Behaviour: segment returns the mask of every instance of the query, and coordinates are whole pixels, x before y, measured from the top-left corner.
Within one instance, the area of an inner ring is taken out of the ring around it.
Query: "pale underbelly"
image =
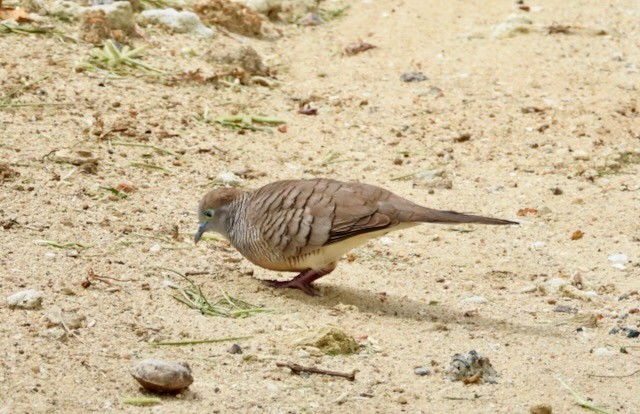
[[[393,228],[374,232],[367,233],[352,237],[342,241],[324,246],[318,249],[299,256],[288,258],[286,260],[275,262],[269,261],[251,260],[255,264],[270,270],[281,271],[302,271],[308,269],[320,269],[329,267],[331,264],[337,261],[345,254],[355,248],[367,243],[371,239],[383,236],[392,231],[413,227],[422,223],[404,223]]]

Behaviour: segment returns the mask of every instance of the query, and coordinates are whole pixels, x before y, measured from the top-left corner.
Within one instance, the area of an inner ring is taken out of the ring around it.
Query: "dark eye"
[[[212,209],[208,209],[204,211],[204,215],[208,218],[212,218],[214,214],[214,211]]]

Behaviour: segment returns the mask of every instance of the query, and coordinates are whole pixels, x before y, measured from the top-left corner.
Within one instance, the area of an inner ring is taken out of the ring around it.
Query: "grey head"
[[[232,188],[218,188],[210,191],[203,197],[199,204],[198,209],[199,226],[194,239],[196,244],[205,232],[212,231],[216,232],[228,238],[227,227],[227,220],[229,216],[231,203],[246,192]]]

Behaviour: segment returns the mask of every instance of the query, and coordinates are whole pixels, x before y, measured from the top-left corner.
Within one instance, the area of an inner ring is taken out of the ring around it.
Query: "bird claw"
[[[310,283],[303,281],[299,280],[293,279],[288,281],[268,280],[264,280],[264,283],[271,287],[280,288],[289,288],[302,290],[305,293],[310,296],[318,296],[318,292],[312,287]]]

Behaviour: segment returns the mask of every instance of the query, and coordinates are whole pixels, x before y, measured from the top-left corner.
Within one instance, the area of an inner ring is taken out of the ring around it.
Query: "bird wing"
[[[379,211],[379,202],[388,198],[386,190],[364,184],[342,182],[324,179],[300,180],[281,181],[266,185],[253,193],[251,200],[251,206],[248,219],[258,231],[262,239],[267,242],[272,249],[282,252],[285,257],[294,257],[317,249],[325,245],[338,242],[356,235],[395,226],[398,222],[392,217]]]

